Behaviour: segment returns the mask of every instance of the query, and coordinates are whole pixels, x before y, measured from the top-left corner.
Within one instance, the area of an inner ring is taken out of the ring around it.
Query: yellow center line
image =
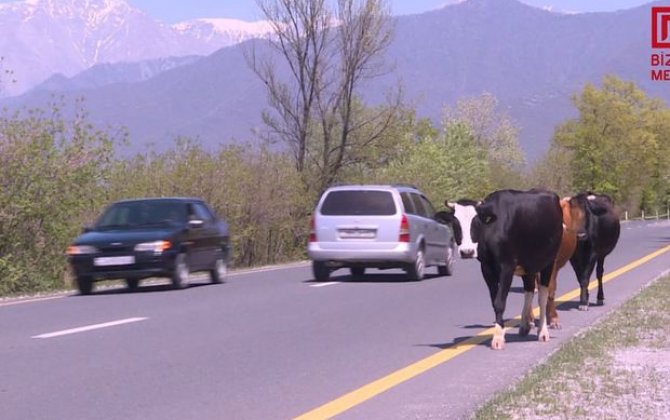
[[[295,420],[307,420],[331,418],[380,394],[404,382],[444,363],[486,341],[491,339],[495,327],[491,327],[471,337],[449,347],[359,388],[295,418]],[[603,276],[603,284],[669,251],[670,245],[664,247]],[[580,296],[580,289],[575,289],[556,299],[557,305]],[[517,327],[520,316],[516,316],[510,324],[509,328]],[[589,290],[597,287],[597,279],[589,282]],[[535,307],[534,312],[539,315],[539,308]]]

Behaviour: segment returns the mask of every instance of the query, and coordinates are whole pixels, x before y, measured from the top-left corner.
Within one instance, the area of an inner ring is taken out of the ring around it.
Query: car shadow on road
[[[95,290],[88,296],[83,296],[76,292],[69,297],[86,297],[100,295],[109,295],[130,294],[147,293],[166,292],[173,291],[177,292],[181,290],[196,288],[209,285],[214,285],[211,283],[200,283],[194,282],[182,289],[174,289],[171,284],[159,284],[141,285],[136,289],[128,289],[124,284],[117,287],[106,287]]]
[[[303,282],[309,284],[314,284],[331,282],[354,283],[419,283],[432,280],[440,277],[442,277],[436,274],[426,274],[423,280],[419,281],[415,281],[408,279],[406,274],[397,273],[399,274],[374,273],[372,274],[365,274],[362,276],[353,276],[349,274],[344,274],[330,277],[328,281],[323,282],[314,279],[307,280]]]

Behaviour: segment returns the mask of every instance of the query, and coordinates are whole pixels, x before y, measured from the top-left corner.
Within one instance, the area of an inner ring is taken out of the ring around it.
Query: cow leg
[[[526,275],[522,276],[524,285],[524,304],[521,316],[521,322],[519,328],[519,336],[524,337],[528,335],[534,323],[534,317],[532,307],[532,302],[534,295],[536,276],[531,276]]]
[[[591,257],[588,261],[581,275],[580,280],[580,287],[581,289],[579,310],[586,311],[588,310],[589,302],[589,293],[588,288],[591,276],[595,267],[596,263],[596,257]]]
[[[496,325],[494,334],[491,345],[492,349],[497,350],[503,349],[505,344],[505,334],[503,314],[505,310],[507,297],[509,292],[514,274],[514,265],[502,265],[498,274],[498,288],[496,296],[493,303],[496,320]]]
[[[495,299],[497,295],[498,291],[498,273],[495,267],[491,266],[486,262],[481,262],[481,271],[487,285],[489,291],[490,299],[493,308],[495,304]]]
[[[548,290],[547,313],[549,323],[549,327],[555,329],[560,329],[561,327],[558,314],[556,309],[555,298],[557,283],[558,266],[555,262],[554,264],[549,282]]]
[[[604,264],[604,257],[602,257],[597,260],[596,272],[598,283],[597,304],[600,306],[604,305],[604,294],[603,287],[602,282],[603,284]]]
[[[549,283],[556,264],[553,263],[541,271],[538,297],[540,312],[540,319],[538,327],[538,341],[548,342],[550,338],[547,326],[547,307],[549,291]]]

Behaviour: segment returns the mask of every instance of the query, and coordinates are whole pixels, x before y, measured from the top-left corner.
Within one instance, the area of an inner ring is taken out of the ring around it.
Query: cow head
[[[472,228],[473,220],[477,214],[476,207],[478,203],[472,200],[461,199],[456,202],[451,202],[445,201],[445,205],[449,208],[453,210],[454,217],[457,221],[462,232],[462,240],[459,244],[459,251],[461,258],[477,258],[477,243],[473,241],[471,229]]]
[[[603,216],[609,213],[615,213],[614,204],[612,199],[608,195],[595,193],[589,191],[585,192],[582,192],[573,197],[572,200],[575,200],[585,213],[584,220],[584,229],[588,234],[591,223],[591,218]],[[579,239],[587,239],[585,237]]]
[[[565,231],[575,234],[578,240],[585,240],[587,236],[586,225],[586,214],[584,209],[576,197],[565,197],[560,201],[563,218],[563,223]]]

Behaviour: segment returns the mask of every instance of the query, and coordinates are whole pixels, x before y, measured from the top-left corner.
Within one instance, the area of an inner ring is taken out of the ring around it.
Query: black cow
[[[581,288],[579,310],[588,310],[589,300],[588,285],[593,271],[597,264],[596,274],[598,281],[598,288],[597,301],[598,305],[604,305],[604,296],[602,284],[602,280],[604,269],[604,259],[616,246],[620,233],[620,227],[619,216],[610,197],[603,194],[594,194],[590,192],[579,193],[575,198],[584,210],[585,214],[584,226],[587,234],[585,240],[578,241],[576,249],[570,260]]]
[[[554,193],[540,190],[521,191],[513,190],[502,190],[489,194],[476,208],[477,215],[473,220],[471,228],[472,240],[478,243],[477,258],[481,264],[481,271],[488,286],[496,320],[495,331],[491,345],[492,349],[503,349],[505,341],[505,335],[503,315],[514,274],[519,275],[524,279],[525,301],[519,333],[523,337],[530,332],[532,317],[532,300],[536,284],[536,276],[540,274],[539,289],[540,323],[538,333],[538,341],[549,341],[549,335],[546,322],[546,311],[548,296],[548,285],[562,237],[562,214],[558,196]]]

